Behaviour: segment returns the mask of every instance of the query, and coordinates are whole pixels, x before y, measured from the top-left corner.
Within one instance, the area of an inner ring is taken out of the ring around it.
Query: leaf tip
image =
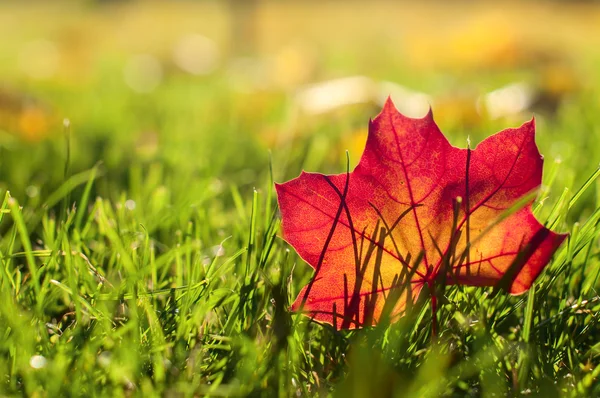
[[[535,116],[531,116],[533,117],[528,121],[524,122],[520,128],[521,129],[526,130],[526,132],[530,134],[535,135],[536,125],[536,121]]]
[[[390,95],[389,94],[385,102],[381,113],[387,113],[391,112],[393,113],[397,113],[398,111]]]
[[[433,121],[433,111],[430,103],[428,109],[428,110],[424,117],[421,119],[428,121]]]
[[[275,182],[274,185],[277,193],[279,194],[282,189],[283,189],[283,185],[285,185],[285,183],[281,183]]]

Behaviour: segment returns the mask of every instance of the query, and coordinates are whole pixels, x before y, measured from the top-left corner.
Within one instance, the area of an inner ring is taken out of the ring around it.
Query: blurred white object
[[[377,82],[365,76],[353,76],[323,82],[308,86],[298,92],[296,98],[301,109],[305,112],[315,114],[328,112],[344,106],[363,103],[376,103],[381,107],[390,96],[398,110],[409,117],[423,117],[429,110],[432,98],[427,94],[411,90],[401,85],[391,82]]]
[[[158,87],[162,80],[163,75],[162,66],[156,57],[148,54],[141,54],[130,57],[125,66],[123,72],[123,76],[126,83],[131,89],[139,93],[149,93],[153,91]]]
[[[211,73],[216,69],[219,59],[219,51],[216,43],[212,40],[202,35],[196,34],[193,34],[182,37],[173,50],[173,61],[179,68],[188,73],[195,75],[202,75]]]
[[[517,114],[526,110],[532,105],[535,98],[535,91],[532,86],[522,82],[508,85],[481,96],[477,102],[479,113],[486,113],[491,119],[495,119],[512,115]]]
[[[416,118],[424,117],[430,109],[433,99],[427,94],[411,90],[403,86],[393,82],[384,81],[379,84],[379,94],[377,100],[378,105],[383,106],[388,97],[390,97],[399,111],[406,116]]]
[[[299,91],[295,97],[301,109],[308,113],[316,114],[328,112],[343,106],[362,103],[367,103],[372,101],[376,94],[377,88],[376,84],[368,77],[360,76],[349,77],[331,80],[311,85]]]

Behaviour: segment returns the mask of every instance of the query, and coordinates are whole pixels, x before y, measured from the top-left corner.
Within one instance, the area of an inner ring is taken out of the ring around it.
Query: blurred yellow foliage
[[[36,141],[44,137],[48,133],[50,122],[48,113],[39,107],[27,107],[18,115],[18,129],[17,131],[23,139],[30,141]]]
[[[368,135],[368,129],[365,127],[361,127],[344,136],[341,142],[338,154],[342,152],[347,150],[350,156],[352,163],[353,168],[359,161],[366,144],[367,139]]]
[[[482,115],[477,107],[478,92],[466,92],[464,93],[451,93],[445,94],[434,99],[433,109],[435,118],[441,120],[450,125],[474,126],[481,122]]]
[[[309,82],[314,76],[317,66],[316,55],[310,46],[299,44],[292,44],[283,47],[274,57],[274,74],[273,78],[276,85],[285,89],[290,89]]]
[[[49,134],[52,125],[55,123],[54,116],[48,107],[39,101],[21,93],[5,90],[0,90],[0,129],[26,141],[34,142],[44,138]]]
[[[492,11],[483,13],[461,25],[447,28],[448,32],[441,30],[429,35],[415,35],[414,40],[408,43],[408,59],[418,67],[434,67],[467,69],[492,68],[508,68],[525,62],[527,55],[523,38],[518,29],[505,16]]]
[[[550,95],[557,97],[574,92],[581,88],[581,82],[573,68],[561,63],[551,63],[541,68],[540,79],[540,85],[544,91]]]

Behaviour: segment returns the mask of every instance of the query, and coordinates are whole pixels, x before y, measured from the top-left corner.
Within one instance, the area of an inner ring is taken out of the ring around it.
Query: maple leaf
[[[502,286],[513,295],[527,291],[567,235],[552,232],[537,221],[530,210],[535,191],[541,183],[543,159],[534,143],[535,125],[533,119],[518,128],[504,130],[485,139],[474,150],[452,147],[434,122],[431,112],[419,120],[403,116],[388,99],[381,113],[370,122],[367,143],[359,164],[352,172],[335,175],[302,172],[298,178],[276,185],[284,237],[305,261],[315,269],[314,278],[300,292],[292,307],[317,321],[332,324],[336,328],[352,328],[374,325],[385,315],[396,321],[427,284],[431,293],[438,282],[476,286]]]

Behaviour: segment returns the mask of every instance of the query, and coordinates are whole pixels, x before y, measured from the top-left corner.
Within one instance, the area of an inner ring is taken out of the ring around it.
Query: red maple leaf
[[[298,178],[276,185],[284,237],[316,272],[312,281],[302,289],[292,306],[318,321],[331,324],[338,329],[375,325],[384,315],[397,319],[410,303],[414,302],[426,283],[431,293],[438,282],[476,286],[502,286],[514,295],[527,291],[567,235],[552,232],[537,221],[531,211],[532,195],[541,183],[543,159],[536,147],[534,119],[518,128],[504,130],[486,139],[473,150],[452,147],[439,129],[430,113],[421,119],[408,118],[398,112],[389,99],[380,114],[370,122],[368,139],[360,163],[352,172],[334,175],[303,172]]]

